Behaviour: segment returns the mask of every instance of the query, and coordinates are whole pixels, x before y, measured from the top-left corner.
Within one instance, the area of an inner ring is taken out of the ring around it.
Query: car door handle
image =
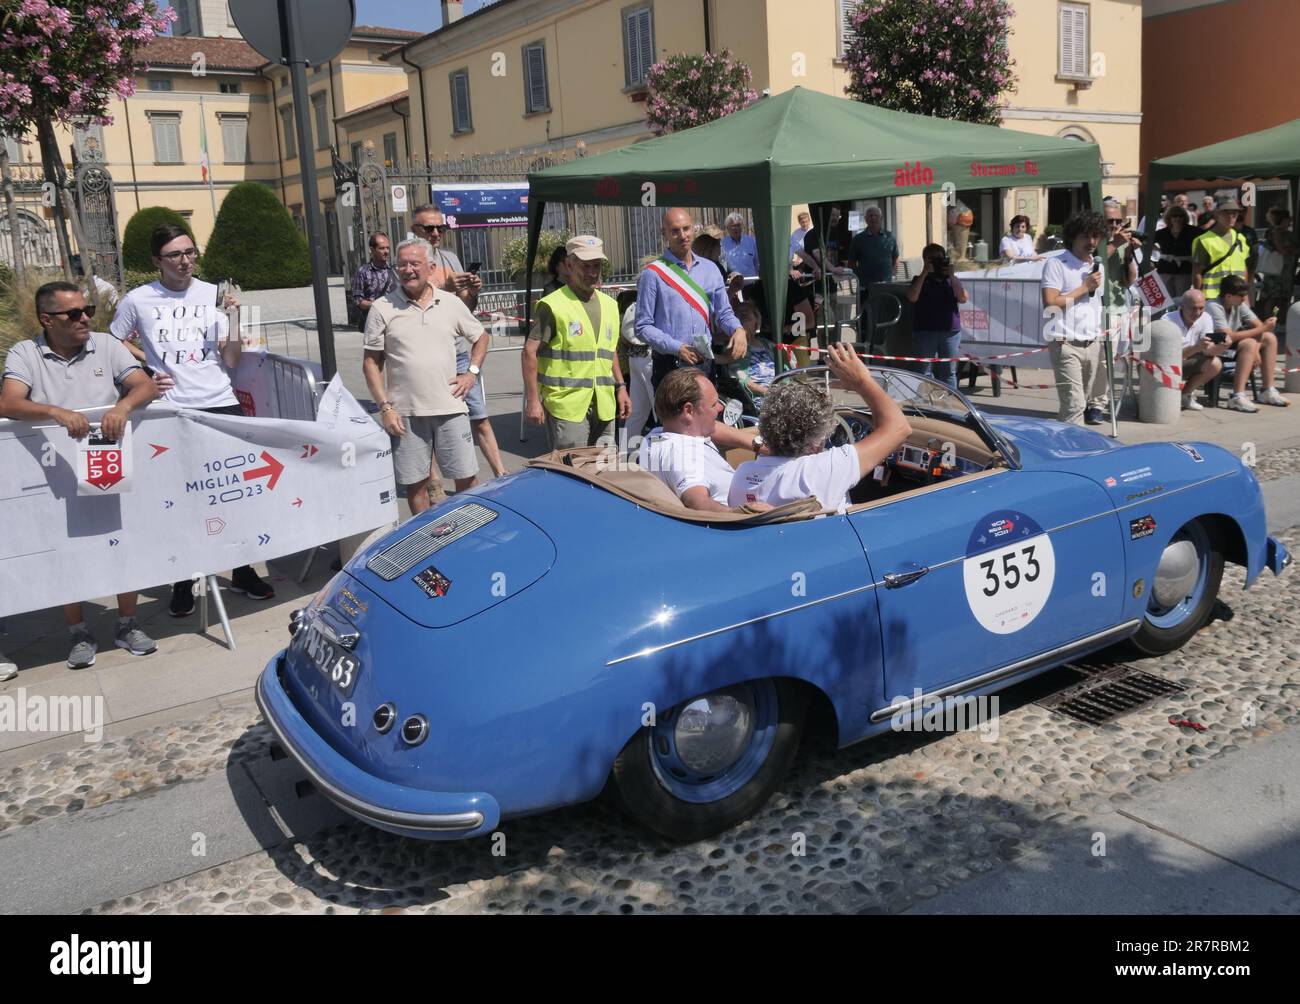
[[[887,573],[883,576],[884,583],[887,588],[898,588],[920,579],[930,571],[929,566],[923,566],[910,562],[904,565],[901,570]]]

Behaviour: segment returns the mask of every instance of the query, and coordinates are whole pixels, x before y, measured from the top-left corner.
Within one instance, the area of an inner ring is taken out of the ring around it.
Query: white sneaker
[[[1244,392],[1238,393],[1235,392],[1230,395],[1227,406],[1229,409],[1248,413],[1257,413],[1259,409],[1252,403]]]
[[[1292,403],[1282,396],[1276,387],[1269,387],[1262,392],[1260,399],[1266,404],[1281,407],[1287,407]]]
[[[1183,394],[1181,404],[1182,410],[1199,411],[1204,410],[1204,406],[1199,403],[1195,398],[1194,394]]]
[[[18,675],[18,667],[0,651],[0,682],[11,680]]]

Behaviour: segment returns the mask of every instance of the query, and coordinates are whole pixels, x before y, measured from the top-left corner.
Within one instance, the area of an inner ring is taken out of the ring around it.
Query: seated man
[[[1228,349],[1228,340],[1220,335],[1216,340],[1212,315],[1205,312],[1205,298],[1202,290],[1190,289],[1181,296],[1179,309],[1165,314],[1166,318],[1177,326],[1183,333],[1182,367],[1184,382],[1182,394],[1182,410],[1201,411],[1203,407],[1194,397],[1195,391],[1216,377],[1223,370],[1221,357]]]
[[[735,447],[754,448],[755,429],[737,429],[715,422],[722,406],[714,385],[696,368],[680,368],[667,372],[655,393],[655,409],[663,424],[649,433],[642,442],[638,457],[639,466],[660,478],[680,499],[687,508],[704,511],[728,512],[727,498],[734,472],[720,451]]]
[[[912,429],[898,406],[874,380],[866,366],[849,346],[837,343],[827,349],[827,364],[843,386],[858,392],[872,413],[874,430],[859,442],[824,450],[825,443],[835,424],[834,403],[818,385],[788,380],[774,385],[763,406],[758,430],[770,454],[741,465],[735,473],[727,500],[733,505],[766,501],[776,506],[813,495],[825,509],[836,509],[848,502],[848,493],[862,477],[884,461],[909,435]]]
[[[1246,395],[1246,387],[1252,368],[1259,366],[1263,390],[1259,398],[1266,404],[1285,408],[1290,404],[1274,386],[1278,347],[1275,331],[1276,317],[1262,322],[1246,303],[1249,287],[1246,278],[1230,274],[1222,280],[1219,300],[1207,303],[1206,311],[1212,318],[1214,332],[1227,335],[1229,349],[1235,353],[1234,389],[1227,406],[1231,409],[1250,413],[1259,411]]]

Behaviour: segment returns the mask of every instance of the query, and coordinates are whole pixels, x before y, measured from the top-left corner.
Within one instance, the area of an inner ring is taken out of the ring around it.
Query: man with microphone
[[[1048,345],[1060,403],[1058,417],[1060,421],[1078,424],[1101,424],[1102,416],[1088,407],[1089,394],[1105,368],[1101,339],[1102,332],[1101,261],[1095,254],[1107,228],[1103,217],[1095,211],[1083,210],[1066,221],[1063,234],[1066,250],[1045,263],[1040,285],[1044,311],[1044,339]]]

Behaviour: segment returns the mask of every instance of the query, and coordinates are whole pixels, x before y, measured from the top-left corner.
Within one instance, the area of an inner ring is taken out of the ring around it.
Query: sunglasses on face
[[[81,308],[73,308],[62,311],[45,311],[41,312],[51,316],[59,316],[66,317],[68,321],[75,323],[79,321],[83,315],[88,319],[93,318],[97,308],[93,305],[89,305]]]
[[[180,250],[161,255],[159,257],[170,262],[175,263],[183,259],[196,260],[199,252],[197,248],[189,248],[191,249]]]
[[[436,231],[440,233],[444,232],[450,228],[447,224],[429,225],[416,223],[412,225],[412,230],[420,230],[432,232]]]

